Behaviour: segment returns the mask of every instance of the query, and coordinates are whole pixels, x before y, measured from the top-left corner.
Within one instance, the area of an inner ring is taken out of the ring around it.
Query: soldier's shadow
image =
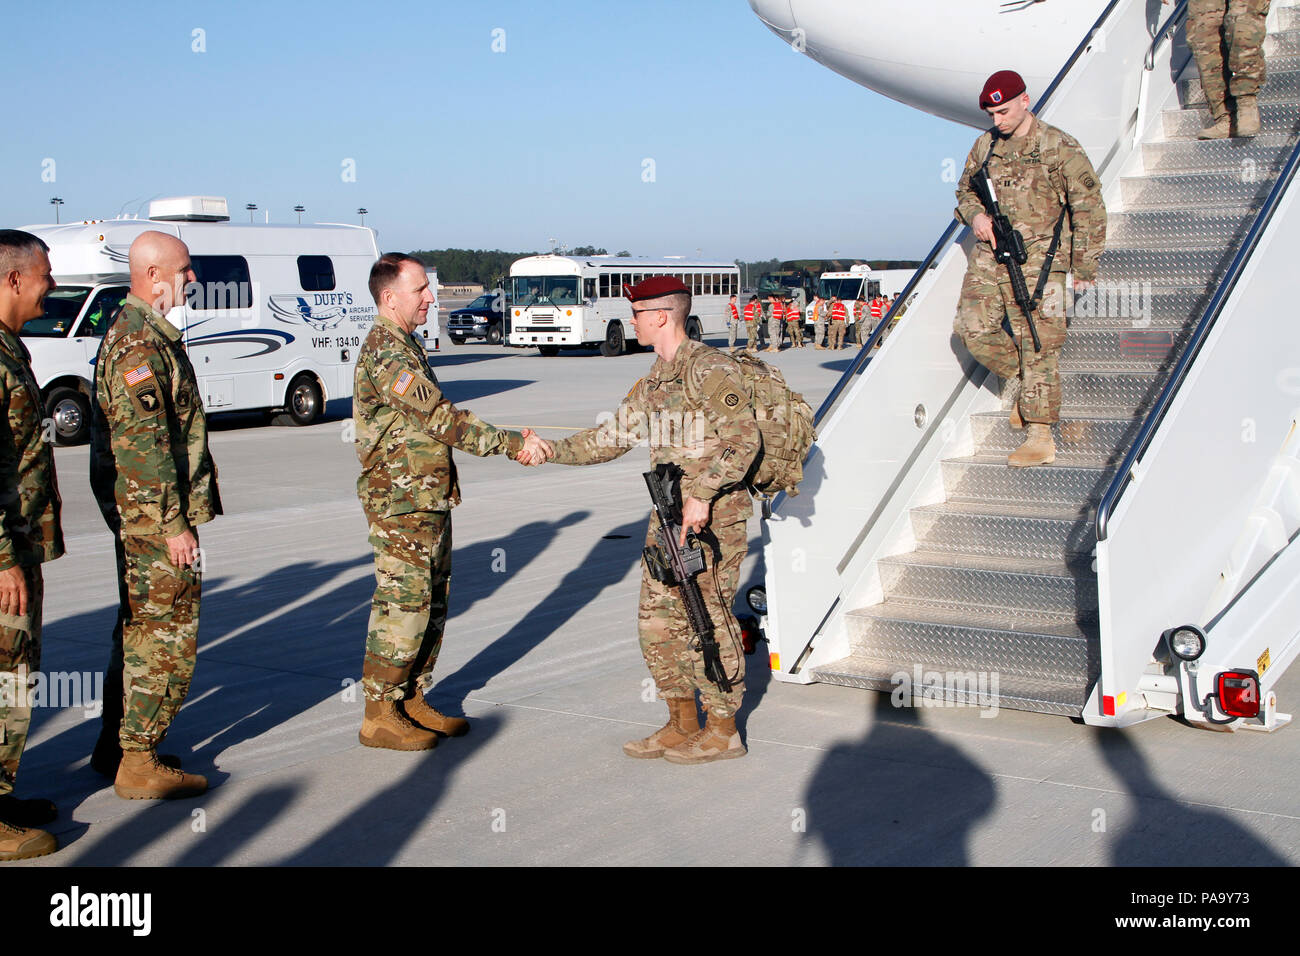
[[[563,626],[606,588],[622,581],[630,568],[640,559],[645,520],[620,525],[595,543],[585,558],[567,572],[545,597],[521,615],[505,634],[483,648],[459,668],[442,679],[437,686],[436,694],[463,698],[484,687],[496,676],[515,664]]]
[[[894,706],[889,693],[871,693],[872,726],[863,740],[833,746],[819,765],[806,791],[807,833],[823,845],[833,865],[966,865],[970,862],[968,844],[976,825],[992,812],[998,797],[992,778],[956,748],[925,728],[919,709]]]

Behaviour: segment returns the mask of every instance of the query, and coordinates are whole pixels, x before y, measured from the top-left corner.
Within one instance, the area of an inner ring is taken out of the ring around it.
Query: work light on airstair
[[[1190,625],[1184,625],[1166,631],[1162,636],[1173,655],[1182,660],[1188,662],[1197,660],[1204,652],[1206,645],[1206,639],[1204,633],[1197,627]]]

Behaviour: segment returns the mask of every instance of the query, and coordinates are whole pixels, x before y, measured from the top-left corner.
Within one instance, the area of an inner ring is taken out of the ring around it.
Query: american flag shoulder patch
[[[125,384],[129,387],[133,387],[146,380],[153,377],[152,371],[147,363],[146,363],[128,371],[124,375]]]
[[[399,396],[405,396],[415,378],[414,374],[409,371],[403,371],[396,380],[392,387],[392,391]]]

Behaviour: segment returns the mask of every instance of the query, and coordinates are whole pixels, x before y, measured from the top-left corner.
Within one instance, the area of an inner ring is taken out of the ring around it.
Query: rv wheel
[[[606,336],[600,347],[600,351],[603,356],[612,357],[624,354],[626,350],[623,329],[620,322],[611,322],[607,327]]]
[[[694,341],[701,341],[702,335],[700,324],[698,319],[692,316],[688,318],[685,327],[686,334],[688,338]]]
[[[313,376],[302,375],[292,381],[286,400],[286,411],[293,424],[301,426],[310,425],[320,418],[323,407],[323,397],[319,386]]]
[[[61,445],[75,445],[84,443],[89,439],[90,419],[90,409],[88,399],[75,388],[59,387],[51,390],[45,404],[46,417],[53,421],[56,440]]]

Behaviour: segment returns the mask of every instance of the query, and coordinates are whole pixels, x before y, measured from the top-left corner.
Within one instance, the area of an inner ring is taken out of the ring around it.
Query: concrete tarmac
[[[821,864],[1204,865],[1300,862],[1300,732],[1213,734],[1159,718],[1121,732],[1096,729],[1055,716],[961,708],[895,709],[888,696],[830,685],[798,686],[771,681],[762,647],[750,658],[742,725],[749,756],[695,768],[624,757],[620,744],[658,728],[665,716],[640,658],[635,631],[640,552],[649,506],[640,474],[648,463],[644,448],[600,467],[523,469],[509,460],[456,454],[465,502],[455,510],[451,609],[433,702],[472,721],[471,733],[422,754],[373,750],[359,745],[361,661],[373,581],[372,556],[354,486],[358,471],[345,404],[309,428],[276,427],[250,415],[214,416],[212,442],[227,514],[199,530],[206,558],[199,660],[192,692],[164,746],[213,782],[204,798],[161,803],[120,800],[87,763],[98,728],[92,681],[106,663],[117,598],[111,541],[88,492],[86,447],[57,450],[68,554],[48,566],[43,668],[89,684],[80,706],[38,709],[18,783],[20,796],[48,796],[60,805],[59,852],[29,865],[408,864],[816,865]],[[535,351],[446,342],[434,365],[449,397],[491,422],[560,437],[611,410],[654,360],[649,353],[606,359],[593,352],[542,358]],[[851,355],[809,350],[768,355],[815,407],[836,381]],[[1294,668],[1278,687],[1282,710],[1300,702],[1300,673]],[[757,517],[741,582],[761,580]]]

